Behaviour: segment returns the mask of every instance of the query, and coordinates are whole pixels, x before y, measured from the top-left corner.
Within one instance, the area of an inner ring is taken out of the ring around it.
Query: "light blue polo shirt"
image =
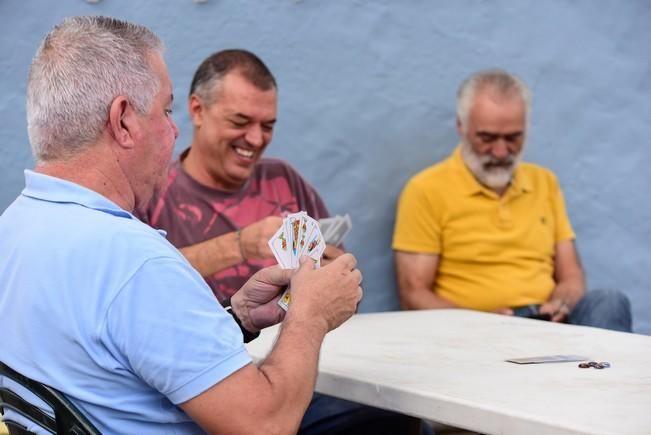
[[[0,217],[0,321],[2,325],[0,360],[21,373],[63,391],[103,433],[138,434],[182,434],[201,433],[200,428],[176,405],[191,399],[252,361],[243,345],[241,332],[230,316],[221,308],[203,279],[162,235],[99,194],[76,184],[26,170],[26,188]]]

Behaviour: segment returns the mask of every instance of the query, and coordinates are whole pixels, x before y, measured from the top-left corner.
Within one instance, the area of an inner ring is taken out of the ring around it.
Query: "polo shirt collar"
[[[479,193],[483,193],[489,196],[496,196],[495,192],[479,183],[465,163],[461,154],[461,145],[458,145],[451,158],[451,163],[456,171],[460,174],[461,182],[461,189],[468,197]],[[515,169],[511,183],[504,195],[520,194],[533,191],[532,181],[520,163]]]
[[[26,186],[22,192],[22,195],[32,198],[45,201],[59,203],[72,203],[120,217],[135,219],[133,215],[98,193],[75,183],[26,169],[24,172]]]

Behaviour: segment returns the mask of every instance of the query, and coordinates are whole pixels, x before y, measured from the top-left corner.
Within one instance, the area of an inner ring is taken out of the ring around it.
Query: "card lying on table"
[[[302,211],[287,216],[280,227],[268,242],[271,249],[279,265],[284,269],[295,269],[299,267],[299,260],[301,256],[308,256],[314,261],[317,268],[320,267],[321,258],[325,249],[326,243],[320,229],[319,224],[316,220],[308,216],[306,212]],[[287,288],[278,303],[283,309],[287,310],[291,300],[290,288]]]
[[[570,362],[585,361],[590,359],[584,356],[576,355],[550,355],[548,356],[543,356],[520,358],[515,358],[504,360],[508,362],[519,364],[534,364],[547,363],[566,362]]]

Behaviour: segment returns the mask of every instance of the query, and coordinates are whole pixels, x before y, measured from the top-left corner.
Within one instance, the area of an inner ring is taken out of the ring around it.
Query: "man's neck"
[[[47,162],[38,165],[33,169],[37,172],[75,183],[98,193],[110,200],[123,209],[132,212],[135,206],[135,195],[126,175],[109,149],[99,145],[95,145],[71,158]]]
[[[192,144],[184,158],[182,155],[181,161],[181,165],[184,171],[193,179],[198,183],[209,188],[227,192],[235,192],[241,189],[242,185],[238,186],[230,186],[216,179],[209,171],[203,161],[201,154]]]
[[[506,192],[510,186],[511,184],[511,182],[509,182],[506,186],[499,188],[490,188],[489,186],[489,189],[496,193],[499,197],[502,197]]]
[[[193,179],[200,184],[212,188],[220,188],[222,187],[215,182],[205,166],[201,163],[202,158],[197,148],[192,144],[188,150],[187,154],[181,159],[181,164],[186,173]]]

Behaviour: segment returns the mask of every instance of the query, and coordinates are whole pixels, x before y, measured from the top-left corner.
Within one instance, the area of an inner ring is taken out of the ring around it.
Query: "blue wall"
[[[390,247],[395,201],[404,183],[412,174],[449,154],[457,142],[454,127],[454,97],[459,81],[474,70],[497,65],[521,74],[534,91],[533,113],[527,159],[554,169],[562,184],[591,287],[614,287],[625,291],[633,301],[636,331],[651,334],[651,250],[651,205],[644,200],[651,185],[651,2],[643,0],[565,1],[428,1],[277,0],[272,2],[223,0],[191,1],[102,0],[94,5],[81,0],[0,0],[0,210],[4,209],[22,188],[22,169],[32,166],[25,125],[24,102],[26,74],[37,45],[50,27],[67,15],[104,14],[136,21],[152,27],[168,45],[167,57],[177,96],[175,116],[181,129],[177,152],[189,143],[191,129],[184,102],[193,70],[206,55],[223,48],[242,47],[258,53],[276,74],[280,88],[279,124],[268,154],[288,159],[317,187],[333,212],[352,214],[355,226],[346,245],[357,254],[366,279],[362,311],[397,309]]]

